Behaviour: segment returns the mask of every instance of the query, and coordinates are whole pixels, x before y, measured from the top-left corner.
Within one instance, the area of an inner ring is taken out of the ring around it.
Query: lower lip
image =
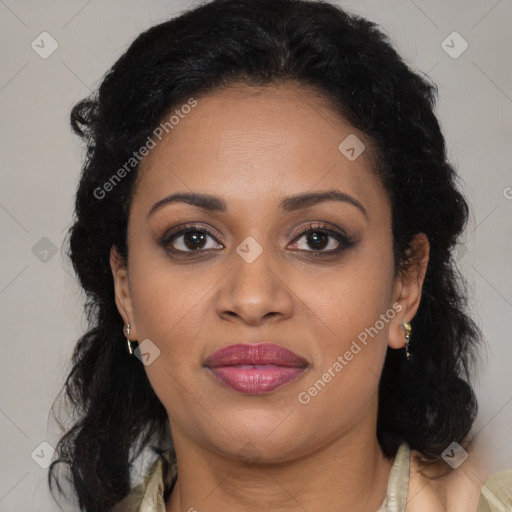
[[[269,365],[239,365],[210,368],[209,369],[217,379],[229,387],[244,394],[253,395],[257,395],[272,391],[277,388],[295,379],[305,371],[306,367],[292,367],[280,366],[268,364]]]

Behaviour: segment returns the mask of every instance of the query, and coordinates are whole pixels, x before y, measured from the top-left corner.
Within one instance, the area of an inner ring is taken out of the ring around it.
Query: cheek
[[[156,249],[134,252],[130,270],[130,276],[132,300],[138,334],[162,344],[168,345],[170,340],[179,341],[180,333],[199,328],[201,321],[196,312],[202,301],[207,299],[209,290],[213,288],[218,280],[212,273],[204,272],[199,276],[197,271],[190,266],[182,265],[172,265]]]
[[[324,326],[323,332],[327,335],[323,343],[323,348],[328,352],[340,350],[346,345],[373,326],[378,321],[378,329],[384,337],[387,331],[388,321],[383,324],[379,320],[391,307],[390,301],[393,279],[392,266],[391,262],[372,258],[364,258],[364,252],[362,258],[360,253],[355,257],[354,261],[342,266],[330,269],[329,273],[315,279],[316,285],[313,289],[307,279],[300,280],[302,289],[298,291],[313,314],[312,319],[316,318],[318,323]],[[387,321],[394,312],[393,309],[386,318]]]
[[[158,356],[145,369],[150,383],[156,394],[167,409],[175,414],[190,407],[190,390],[201,361],[201,336],[197,335],[203,327],[204,315],[200,311],[207,291],[215,284],[216,280],[205,278],[200,280],[188,271],[181,272],[156,264],[148,264],[136,266],[134,257],[133,272],[133,284],[131,288],[134,316],[136,323],[139,340],[149,339],[157,348]]]
[[[389,323],[396,314],[389,301],[393,279],[392,260],[377,259],[367,251],[359,254],[353,263],[345,265],[332,274],[331,278],[323,280],[323,286],[310,291],[307,304],[312,312],[311,319],[316,324],[321,335],[317,335],[312,370],[304,382],[298,402],[307,405],[308,412],[313,416],[327,409],[331,411],[332,429],[351,418],[354,422],[362,412],[375,403],[379,380],[387,350]]]
[[[346,268],[324,282],[324,288],[309,292],[307,305],[311,312],[310,319],[317,327],[316,346],[313,353],[313,367],[302,385],[297,399],[299,410],[307,411],[312,417],[324,416],[327,409],[330,413],[323,428],[335,430],[340,424],[355,423],[375,402],[383,363],[386,355],[389,323],[396,314],[388,300],[392,280],[390,272],[385,264],[359,270]]]

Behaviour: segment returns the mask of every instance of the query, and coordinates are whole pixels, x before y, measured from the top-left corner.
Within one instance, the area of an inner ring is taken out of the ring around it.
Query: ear
[[[116,247],[112,245],[110,252],[110,266],[112,271],[114,282],[115,301],[118,310],[125,324],[130,324],[130,340],[133,341],[138,339],[137,330],[133,313],[133,308],[131,294],[129,286],[128,272],[125,261],[118,251]]]
[[[408,259],[406,267],[398,272],[393,288],[393,304],[397,305],[394,309],[398,312],[390,323],[390,328],[388,345],[392,348],[397,349],[405,347],[406,343],[405,332],[403,326],[403,322],[410,322],[414,317],[418,309],[421,300],[422,288],[426,272],[429,259],[430,245],[427,236],[423,233],[418,233],[413,238],[406,252]],[[414,337],[414,331],[410,334]]]

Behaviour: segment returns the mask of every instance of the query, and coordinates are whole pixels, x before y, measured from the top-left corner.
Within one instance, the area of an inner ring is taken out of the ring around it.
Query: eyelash
[[[311,255],[323,257],[330,256],[338,254],[355,245],[355,241],[343,233],[332,230],[323,225],[313,225],[302,231],[294,240],[294,243],[309,234],[315,233],[319,233],[327,235],[339,242],[339,247],[328,251],[320,251],[310,250],[305,252]],[[190,250],[186,251],[174,249],[169,249],[170,244],[177,238],[183,235],[194,233],[206,233],[217,242],[217,236],[210,230],[202,226],[191,224],[177,231],[163,237],[160,244],[167,250],[175,254],[207,252],[208,250]]]

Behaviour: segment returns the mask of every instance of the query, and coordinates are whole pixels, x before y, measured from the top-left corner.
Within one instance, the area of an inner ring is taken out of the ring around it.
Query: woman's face
[[[197,103],[145,157],[131,206],[128,229],[129,256],[127,273],[113,249],[111,260],[118,310],[131,327],[130,339],[139,341],[152,387],[167,410],[175,445],[192,444],[228,457],[257,456],[269,461],[283,461],[304,455],[345,437],[375,436],[378,384],[388,344],[397,349],[406,345],[401,322],[412,320],[419,302],[422,279],[394,276],[390,201],[374,176],[369,161],[369,145],[364,136],[335,114],[310,90],[283,85],[258,89],[246,87],[228,89],[197,99]],[[238,347],[214,361],[211,354],[232,344],[257,345],[264,341],[293,352],[297,358],[287,358],[270,346]],[[211,199],[173,200],[155,205],[174,194],[207,196]],[[176,232],[192,225],[188,234]]]

